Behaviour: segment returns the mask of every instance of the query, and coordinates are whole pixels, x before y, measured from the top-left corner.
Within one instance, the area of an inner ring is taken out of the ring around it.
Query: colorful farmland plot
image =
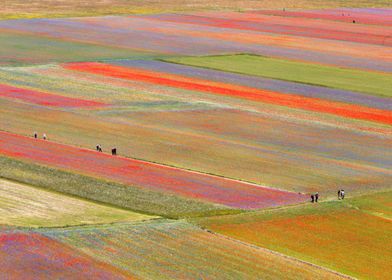
[[[100,261],[133,273],[142,279],[282,279],[345,279],[345,277],[327,270],[278,255],[269,251],[253,247],[225,237],[209,233],[183,221],[163,220],[158,220],[149,222],[134,224],[122,224],[97,227],[83,227],[67,229],[41,230],[42,234],[75,248],[79,248],[81,252],[93,257]]]
[[[36,64],[41,64],[71,61],[87,61],[99,58],[104,59],[129,58],[129,57],[142,58],[151,56],[151,54],[137,51],[124,49],[113,46],[103,46],[82,42],[73,42],[61,40],[61,38],[50,38],[42,36],[38,36],[16,32],[4,32],[3,29],[0,35],[0,66],[16,66]]]
[[[392,223],[388,213],[390,213],[390,192],[360,197],[337,202],[327,202],[319,204],[287,208],[286,209],[266,211],[218,218],[209,218],[199,221],[199,224],[212,230],[240,240],[286,254],[304,260],[314,263],[363,279],[387,279],[391,273],[390,265],[391,253],[388,247],[392,241],[390,233],[392,229]]]
[[[365,107],[325,101],[317,99],[312,99],[300,96],[286,94],[284,95],[278,93],[265,90],[259,90],[241,86],[233,86],[225,84],[220,84],[203,80],[193,79],[193,81],[182,80],[182,77],[175,76],[163,77],[162,73],[156,73],[95,63],[75,63],[64,66],[68,69],[124,79],[129,80],[136,80],[148,83],[158,84],[188,90],[197,90],[203,92],[240,98],[261,102],[296,108],[330,114],[357,119],[392,124],[392,115],[389,111],[369,108]]]
[[[97,224],[130,221],[146,220],[155,217],[101,205],[51,192],[4,180],[0,180],[0,224],[4,224],[17,226],[36,227],[67,226],[85,224]]]
[[[368,279],[389,279],[391,274],[392,158],[392,4],[384,0],[345,1],[332,0],[318,1],[242,1],[218,0],[213,3],[199,0],[175,1],[90,1],[80,0],[32,1],[27,5],[20,0],[7,0],[0,8],[0,279]],[[310,194],[320,194],[320,202],[310,203]],[[345,199],[337,199],[338,188],[346,191]]]
[[[101,107],[107,105],[101,103],[87,100],[77,99],[59,96],[51,94],[29,90],[28,89],[18,88],[6,85],[0,85],[0,97],[19,100],[29,103],[53,107],[63,107],[67,108],[78,107]]]
[[[242,74],[253,75],[308,84],[353,91],[360,92],[372,95],[377,95],[385,97],[392,97],[392,74],[361,71],[354,69],[347,69],[321,65],[311,64],[300,62],[244,54],[242,55],[195,57],[188,57],[169,59],[168,61],[177,63],[238,73]]]
[[[278,0],[271,2],[258,2],[246,0],[239,3],[235,3],[227,0],[218,0],[213,5],[208,1],[191,1],[184,5],[176,0],[170,0],[163,3],[159,2],[126,2],[119,0],[113,0],[93,2],[60,0],[55,2],[43,2],[39,0],[32,0],[29,6],[20,5],[24,2],[20,0],[10,0],[4,3],[4,7],[0,12],[0,19],[17,18],[67,17],[95,16],[99,15],[122,14],[159,13],[166,11],[181,12],[188,12],[198,10],[213,10],[220,9],[224,10],[261,9],[280,9],[283,7],[295,9],[317,9],[355,7],[361,8],[366,7],[373,8],[380,8],[391,7],[391,4],[382,0],[367,0],[359,2],[352,0],[348,0],[343,3],[337,0],[329,0],[318,2],[307,0],[303,0],[295,3],[285,0]],[[355,14],[362,12],[360,8],[358,12],[350,8],[351,13],[356,12]],[[362,9],[367,12],[369,9]],[[331,13],[327,10],[326,14]],[[338,9],[337,13],[341,12]]]
[[[243,182],[179,169],[137,160],[111,156],[89,150],[59,144],[51,142],[24,137],[8,133],[0,132],[0,154],[21,159],[34,161],[59,168],[68,169],[78,172],[124,183],[136,187],[165,191],[187,197],[224,205],[235,208],[248,209],[261,208],[302,202],[306,200],[305,195],[287,192]]]
[[[0,261],[1,265],[0,276],[3,279],[62,279],[66,278],[79,279],[136,279],[129,274],[106,264],[95,261],[94,259],[70,247],[52,239],[36,233],[25,233],[17,232],[3,233],[0,233]]]
[[[387,125],[354,121],[342,118],[336,119],[328,116],[295,111],[290,109],[273,107],[260,103],[255,104],[214,95],[189,92],[180,93],[171,89],[164,90],[174,100],[187,97],[186,106],[180,111],[177,103],[166,103],[162,99],[154,104],[166,104],[166,110],[150,110],[152,102],[145,100],[152,96],[156,96],[157,89],[152,87],[153,94],[134,94],[141,101],[131,101],[125,98],[133,95],[128,91],[122,91],[122,87],[115,87],[120,95],[117,101],[113,90],[113,103],[124,107],[101,109],[80,113],[59,111],[0,98],[0,125],[4,129],[18,134],[31,135],[33,129],[42,132],[46,132],[51,140],[91,149],[98,143],[102,144],[105,150],[115,144],[122,155],[246,181],[296,192],[306,192],[319,190],[335,192],[336,185],[342,184],[351,189],[382,188],[390,178],[391,154],[391,129]],[[103,84],[98,82],[90,87],[78,86],[70,80],[63,87],[70,88],[69,93],[61,93],[71,97],[73,92],[92,92]],[[102,101],[107,86],[93,96],[89,96],[89,100],[99,100],[104,103],[110,103],[108,95]],[[234,109],[218,108],[218,98],[221,103]],[[197,100],[210,104],[210,106],[196,105]],[[138,110],[127,108],[130,101]],[[37,76],[34,87],[39,84],[41,76]],[[35,118],[28,118],[32,113]],[[33,83],[28,79],[26,83]]]
[[[163,192],[155,192],[147,189],[135,188],[134,187],[92,177],[86,176],[76,173],[48,167],[34,163],[22,161],[11,158],[0,156],[0,162],[2,167],[0,170],[0,177],[12,180],[18,180],[26,185],[30,184],[47,190],[65,194],[80,198],[99,202],[121,208],[149,214],[149,217],[159,215],[172,218],[179,218],[205,216],[217,215],[231,213],[237,213],[241,210],[236,210],[222,205],[203,202],[197,200],[189,199]],[[136,215],[135,218],[141,216]],[[131,212],[130,215],[135,214]]]

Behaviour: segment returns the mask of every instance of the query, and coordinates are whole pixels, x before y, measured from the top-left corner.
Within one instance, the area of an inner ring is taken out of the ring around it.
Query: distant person
[[[97,150],[100,152],[102,152],[102,148],[100,144],[97,145]]]
[[[341,199],[344,199],[345,197],[345,191],[343,190],[341,190]]]
[[[96,151],[99,151],[100,149],[100,145],[98,143],[96,146]]]
[[[47,140],[47,137],[45,133],[43,135],[43,140]]]
[[[314,203],[315,199],[315,197],[312,193],[311,195],[311,203]]]
[[[112,148],[111,153],[112,151],[112,155],[117,155],[117,149],[116,148]]]
[[[338,200],[342,199],[341,198],[341,190],[338,190]]]
[[[39,138],[38,137],[38,133],[37,132],[33,132],[35,133],[33,134],[35,139]]]
[[[317,204],[319,197],[319,196],[318,192],[316,192],[315,197],[315,201]]]

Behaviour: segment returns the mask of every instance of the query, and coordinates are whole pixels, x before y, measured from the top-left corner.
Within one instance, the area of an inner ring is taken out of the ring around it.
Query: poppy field
[[[361,279],[387,279],[390,274],[389,261],[391,257],[390,252],[387,248],[391,241],[390,233],[392,226],[389,212],[385,213],[383,209],[391,209],[385,203],[380,205],[374,201],[380,200],[391,201],[391,191],[337,202],[330,202],[312,207],[308,206],[304,207],[294,207],[287,209],[258,212],[218,218],[208,218],[199,223],[212,230],[246,242],[271,249],[289,255],[340,271]]]
[[[213,5],[202,0],[178,1],[61,1],[34,1],[34,5],[22,7],[18,0],[9,0],[0,11],[0,215],[0,278],[15,279],[389,279],[392,256],[386,245],[391,244],[392,127],[392,5],[383,0],[363,1],[235,1],[219,0]],[[346,199],[337,198],[337,190],[346,191]],[[309,197],[316,193],[320,199],[312,204]]]

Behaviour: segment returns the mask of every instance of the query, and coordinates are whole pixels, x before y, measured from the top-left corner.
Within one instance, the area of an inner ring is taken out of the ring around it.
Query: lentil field
[[[213,4],[201,0],[171,1],[32,1],[31,5],[22,5],[20,0],[7,0],[0,11],[0,279],[390,279],[392,214],[392,13],[390,1],[307,1],[218,1]],[[318,192],[320,202],[310,203],[310,195]],[[346,199],[337,199],[338,189],[345,189]]]

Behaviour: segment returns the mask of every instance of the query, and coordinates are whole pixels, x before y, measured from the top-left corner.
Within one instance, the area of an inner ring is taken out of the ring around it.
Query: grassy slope
[[[218,0],[213,2],[204,0],[191,0],[181,1],[177,0],[159,1],[116,0],[100,1],[72,0],[59,0],[51,1],[31,0],[27,6],[23,0],[6,0],[0,9],[0,19],[15,18],[59,17],[74,16],[86,16],[116,14],[143,13],[155,13],[160,12],[175,11],[218,10],[266,9],[297,8],[318,8],[353,7],[392,7],[391,1],[385,0],[365,0],[361,1],[353,0],[302,0],[298,1],[282,0],[277,0],[273,1],[265,0],[254,1],[248,0],[242,1],[234,0]]]
[[[17,226],[38,227],[57,227],[84,224],[108,223],[128,221],[135,221],[149,219],[153,217],[124,210],[101,205],[51,192],[46,191],[21,184],[14,183],[9,181],[0,180],[0,223]]]
[[[183,221],[156,220],[143,223],[92,227],[85,227],[54,230],[41,230],[43,234],[77,248],[98,260],[131,272],[142,279],[293,279],[340,279],[340,277],[324,270],[273,254],[267,251],[254,248],[204,231]]]
[[[381,218],[380,215],[375,215],[369,211],[361,211],[361,209],[372,209],[372,212],[390,212],[391,192],[387,193],[371,195],[358,198],[288,208],[217,218],[208,218],[197,222],[202,226],[237,239],[270,249],[330,268],[363,279],[386,279],[391,272],[389,262],[392,257],[392,252],[386,249],[386,245],[391,243],[392,220],[387,217]],[[380,206],[374,203],[380,198],[384,200],[384,204]]]
[[[0,177],[16,181],[38,187],[100,202],[144,213],[155,215],[160,215],[172,218],[210,215],[223,213],[238,212],[237,210],[232,210],[224,206],[200,202],[163,193],[150,191],[114,183],[76,174],[16,160],[4,157],[0,157]]]
[[[65,41],[57,39],[48,38],[31,35],[5,32],[0,32],[0,65],[16,66],[34,64],[44,64],[54,62],[83,61],[109,59],[136,57],[141,58],[152,56],[152,54],[119,48],[83,43]]]
[[[165,61],[207,68],[250,75],[260,76],[309,84],[360,92],[385,97],[392,97],[392,75],[383,73],[369,72],[352,69],[346,69],[328,66],[312,64],[258,56],[244,54],[242,55],[231,55],[196,57],[184,57],[169,59]]]

